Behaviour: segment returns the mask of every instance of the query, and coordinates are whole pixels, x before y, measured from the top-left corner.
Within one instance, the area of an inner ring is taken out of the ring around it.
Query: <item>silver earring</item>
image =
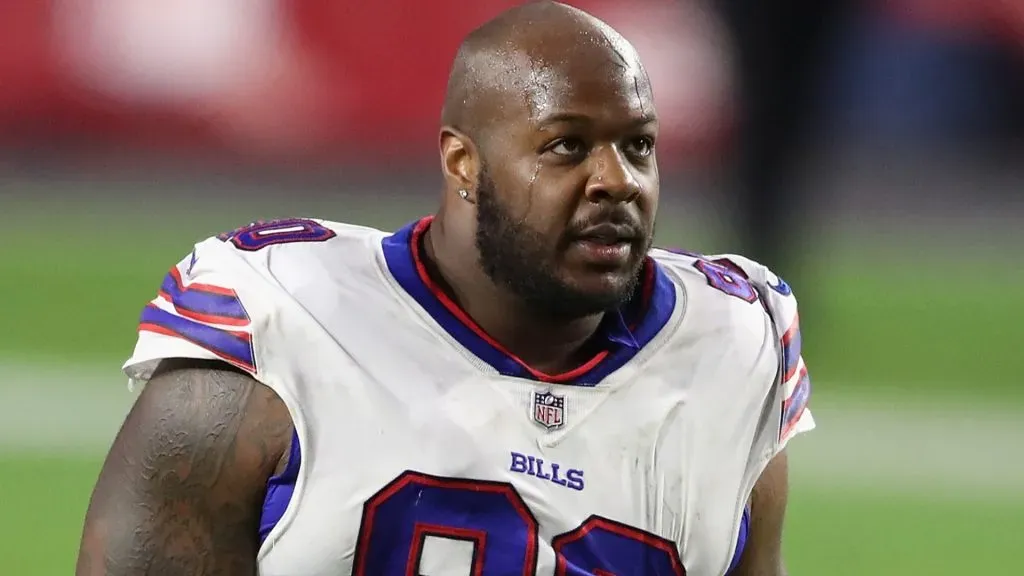
[[[464,200],[468,200],[469,195],[468,191],[464,189],[460,189],[458,193],[460,197]]]

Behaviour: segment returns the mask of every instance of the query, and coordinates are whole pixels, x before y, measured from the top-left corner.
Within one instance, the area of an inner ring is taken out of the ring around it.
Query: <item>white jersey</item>
[[[270,481],[258,560],[260,575],[482,575],[624,574],[718,576],[728,572],[746,535],[748,497],[762,470],[794,434],[814,427],[806,407],[809,385],[800,350],[796,303],[787,285],[763,267],[742,257],[706,257],[653,250],[646,266],[642,299],[605,319],[609,350],[574,372],[548,376],[526,366],[480,330],[430,282],[418,257],[427,218],[395,233],[318,220],[290,220],[256,224],[197,244],[193,253],[171,270],[159,293],[143,312],[137,345],[124,370],[134,382],[145,382],[160,359],[172,357],[219,359],[238,366],[275,391],[289,408],[296,432],[288,472]]]

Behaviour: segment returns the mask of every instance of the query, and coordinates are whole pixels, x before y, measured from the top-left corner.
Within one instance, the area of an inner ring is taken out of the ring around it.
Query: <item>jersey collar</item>
[[[473,354],[503,375],[554,383],[594,386],[634,357],[667,323],[675,307],[676,292],[672,282],[656,262],[650,258],[645,261],[642,285],[637,294],[627,305],[606,315],[599,328],[599,332],[608,345],[591,360],[573,370],[558,374],[546,374],[529,366],[488,335],[430,279],[421,256],[421,240],[433,218],[426,217],[407,225],[382,241],[383,253],[388,269],[399,285],[452,337]]]

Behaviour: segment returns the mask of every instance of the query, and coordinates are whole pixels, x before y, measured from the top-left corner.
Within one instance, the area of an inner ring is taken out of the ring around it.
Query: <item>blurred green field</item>
[[[1018,351],[1024,339],[1024,266],[1006,265],[1021,259],[1016,254],[934,253],[926,260],[917,249],[866,249],[824,243],[808,254],[814,264],[796,293],[812,293],[813,307],[803,310],[805,353],[812,367],[819,399],[841,394],[908,403],[925,396],[947,406],[984,401],[1024,407],[1024,355]],[[53,218],[54,210],[4,219],[0,242],[6,248],[0,262],[0,301],[4,302],[4,325],[17,328],[0,331],[0,358],[49,365],[118,365],[132,349],[136,317],[170,266],[186,254],[194,241],[258,217],[291,215],[277,211],[259,214],[252,207],[224,218],[224,212],[193,219],[130,217],[115,219],[100,212]],[[1019,498],[973,494],[935,496],[925,486],[916,494],[879,485],[867,490],[834,487],[796,479],[788,522],[787,548],[791,573],[835,576],[1004,573],[1016,558],[1024,515],[1024,490]],[[0,450],[0,493],[5,494],[5,521],[0,524],[0,573],[33,576],[71,574],[86,501],[100,463],[98,454],[56,456]],[[396,226],[417,212],[404,210],[396,217],[376,217],[363,206],[344,219],[386,227]],[[669,234],[662,237],[666,244],[695,246]]]

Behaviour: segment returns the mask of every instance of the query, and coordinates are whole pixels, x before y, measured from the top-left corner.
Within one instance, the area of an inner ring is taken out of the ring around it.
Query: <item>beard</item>
[[[617,287],[601,290],[583,290],[562,279],[556,270],[551,242],[522,221],[513,217],[509,209],[501,201],[485,165],[479,175],[477,185],[477,224],[475,242],[482,269],[494,283],[507,289],[533,310],[550,317],[569,320],[614,310],[629,302],[637,291],[644,259],[638,258],[628,280]],[[565,242],[558,241],[557,246],[561,247]],[[642,253],[646,255],[647,242]]]

